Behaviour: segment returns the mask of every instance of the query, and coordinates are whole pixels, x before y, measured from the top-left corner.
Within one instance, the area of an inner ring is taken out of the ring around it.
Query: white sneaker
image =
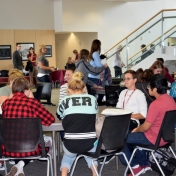
[[[23,161],[19,161],[18,164],[14,165],[11,169],[10,172],[5,176],[25,176],[23,171],[24,163]]]
[[[14,165],[15,165],[15,161],[13,160],[9,160],[9,164]]]

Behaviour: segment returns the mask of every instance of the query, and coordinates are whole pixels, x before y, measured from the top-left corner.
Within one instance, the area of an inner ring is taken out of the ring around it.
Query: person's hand
[[[55,71],[55,69],[56,68],[52,67],[51,66],[50,71],[54,72],[52,71]]]
[[[104,64],[105,68],[108,67],[107,63]]]
[[[132,133],[137,132],[138,127],[134,128],[131,132]]]

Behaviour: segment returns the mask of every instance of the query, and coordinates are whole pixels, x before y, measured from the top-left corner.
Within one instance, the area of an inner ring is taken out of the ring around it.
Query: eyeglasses
[[[124,78],[123,81],[127,80],[128,81],[131,79],[135,79],[133,78]]]

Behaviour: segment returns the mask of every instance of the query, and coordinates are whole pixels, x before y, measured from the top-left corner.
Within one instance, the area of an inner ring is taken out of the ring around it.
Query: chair
[[[105,90],[106,100],[106,106],[111,106],[115,107],[117,103],[119,96],[120,88],[121,90],[120,86],[114,85],[110,85],[112,86],[105,86]]]
[[[43,83],[41,82],[36,85],[40,86],[38,85],[43,85],[42,93],[41,96],[41,100],[45,100],[48,102],[41,102],[42,104],[52,106],[56,106],[51,103],[51,98],[52,84],[50,83]]]
[[[4,163],[5,168],[5,172],[7,175],[6,160],[13,159],[11,160],[18,159],[32,159],[47,160],[47,176],[49,176],[49,162],[50,164],[51,170],[52,176],[53,176],[53,172],[52,161],[50,154],[46,154],[44,141],[43,137],[41,119],[39,118],[13,118],[7,119],[5,118],[1,120],[1,144],[4,144],[7,152],[20,152],[18,153],[25,152],[30,152],[35,151],[39,144],[41,145],[42,151],[41,155],[37,156],[23,157],[10,157],[4,158],[7,156],[3,156],[0,160],[6,161]],[[1,148],[0,146],[0,150],[2,150]]]
[[[42,93],[43,85],[37,85],[37,87],[36,92],[33,92],[33,94],[35,98],[36,99],[40,102],[41,97]]]
[[[77,162],[79,158],[84,156],[91,157],[92,159],[92,164],[97,176],[101,175],[102,170],[104,166],[105,161],[107,157],[107,156],[114,155],[123,155],[129,167],[131,172],[133,173],[131,168],[125,155],[123,152],[125,145],[128,132],[131,114],[124,114],[126,115],[122,115],[110,116],[105,118],[101,133],[98,142],[96,151],[93,153],[88,152],[84,153],[78,155],[73,166],[70,176],[72,176],[74,172]],[[99,158],[104,158],[103,163],[100,169],[99,174],[96,170],[93,162]],[[102,144],[105,146],[106,150],[113,150],[113,151],[109,153],[101,150]]]
[[[143,145],[139,145],[135,148],[129,161],[130,164],[132,160],[134,155],[137,150],[143,150],[150,151],[162,175],[165,176],[165,175],[162,170],[154,154],[154,152],[161,146],[159,146],[161,138],[166,142],[168,142],[169,143],[164,146],[161,147],[165,147],[169,148],[176,160],[176,156],[171,146],[171,144],[174,140],[173,129],[174,131],[174,126],[176,123],[176,110],[172,110],[174,111],[167,111],[165,114],[160,130],[158,134],[158,136],[155,145],[149,146]],[[127,173],[127,171],[128,167],[127,166],[125,173]]]

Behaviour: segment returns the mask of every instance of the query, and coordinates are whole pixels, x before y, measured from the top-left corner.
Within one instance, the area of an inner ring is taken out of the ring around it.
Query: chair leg
[[[53,176],[53,169],[52,158],[50,154],[48,154],[49,158],[50,165],[51,171],[51,176]]]
[[[47,157],[47,176],[49,176],[49,159]]]
[[[108,156],[104,157],[104,159],[102,165],[100,169],[99,174],[101,176],[102,171],[107,157]]]
[[[115,156],[116,162],[116,170],[118,170],[119,166],[119,161],[118,156]]]
[[[76,159],[73,166],[71,171],[70,176],[73,176],[74,171],[77,163],[78,159],[84,156],[85,155],[79,155]]]
[[[96,160],[96,159],[92,159],[92,165],[95,172],[97,176],[101,176],[98,174],[97,168],[96,170],[94,163],[94,160]]]
[[[129,165],[130,165],[135,153],[136,152],[138,148],[135,148],[129,161]],[[127,175],[127,173],[129,166],[127,165],[124,175],[125,176]]]
[[[135,176],[129,163],[125,154],[122,152],[121,154],[123,155],[127,164],[127,165],[131,172],[133,176]]]
[[[170,149],[172,153],[176,160],[176,155],[173,150],[171,146],[169,146],[169,150]]]
[[[166,176],[165,175],[162,170],[156,158],[155,159],[154,151],[151,152],[151,153],[153,157],[153,158],[155,161],[162,175],[162,176]]]
[[[6,176],[7,174],[7,169],[6,160],[4,160],[5,173]]]

